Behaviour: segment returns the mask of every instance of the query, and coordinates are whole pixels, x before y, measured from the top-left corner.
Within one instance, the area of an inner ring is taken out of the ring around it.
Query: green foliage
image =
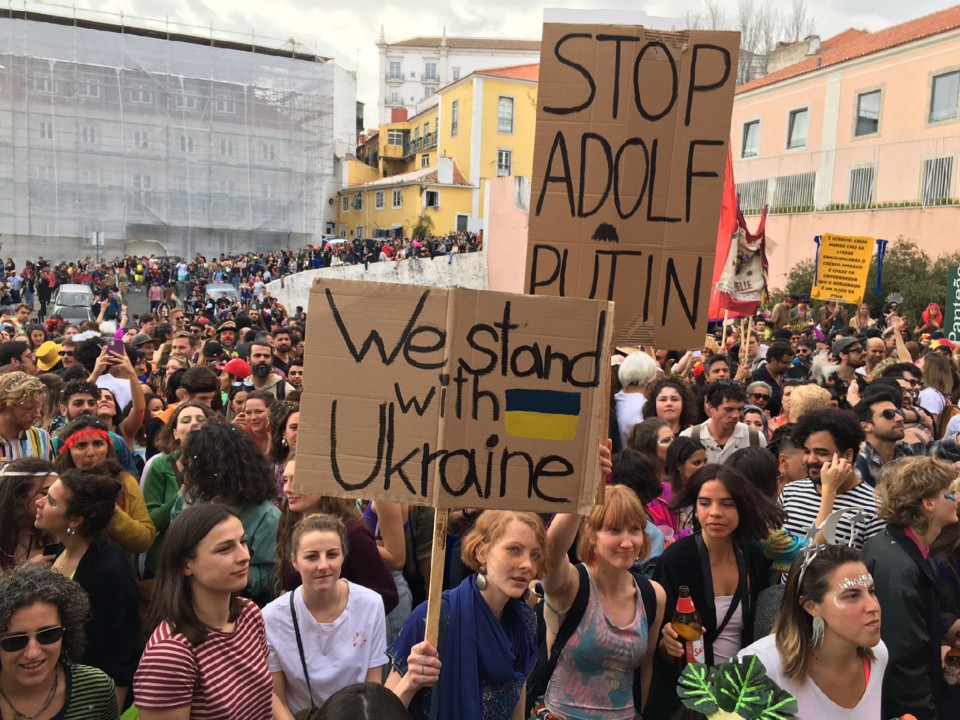
[[[713,681],[710,675],[710,668],[703,664],[688,664],[680,676],[677,688],[677,692],[683,703],[688,708],[708,715],[717,711],[718,707]]]
[[[899,292],[903,297],[902,308],[911,326],[919,323],[922,312],[931,301],[943,306],[945,301],[947,268],[952,265],[960,265],[960,251],[942,255],[934,260],[918,247],[916,243],[901,236],[888,245],[883,267],[881,291],[877,294],[877,265],[875,252],[868,273],[864,302],[870,307],[872,316],[878,318],[890,293]],[[786,288],[771,290],[771,304],[779,301],[787,294],[808,295],[812,286],[814,265],[812,257],[797,264],[787,276]],[[856,308],[850,307],[851,316]],[[811,242],[811,255],[815,252]]]
[[[412,228],[411,233],[412,238],[421,240],[429,238],[432,234],[434,227],[432,218],[422,213],[418,218],[416,225]]]
[[[739,714],[758,712],[765,698],[765,688],[769,685],[769,681],[765,676],[765,668],[760,660],[755,656],[748,656],[743,663],[732,660],[720,666],[717,671],[717,688],[718,704],[722,710]]]

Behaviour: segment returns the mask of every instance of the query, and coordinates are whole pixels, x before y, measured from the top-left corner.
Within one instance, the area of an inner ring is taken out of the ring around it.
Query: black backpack
[[[548,657],[546,649],[546,626],[543,614],[543,599],[536,605],[537,624],[538,658],[527,680],[526,693],[526,711],[524,715],[529,716],[535,702],[544,695],[563,648],[579,625],[587,608],[590,589],[590,583],[586,568],[581,562],[575,565],[579,575],[579,587],[571,608],[562,622]],[[638,585],[648,624],[652,625],[656,618],[657,606],[656,594],[651,581],[635,566],[630,570]],[[643,706],[640,677],[640,666],[634,672],[633,692],[635,708],[639,714]],[[648,637],[648,642],[657,640]]]

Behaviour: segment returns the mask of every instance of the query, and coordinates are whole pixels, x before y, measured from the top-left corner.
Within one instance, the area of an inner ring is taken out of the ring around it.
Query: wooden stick
[[[722,336],[721,343],[721,352],[726,352],[726,344],[728,329],[729,310],[725,308],[723,316]]]
[[[431,556],[431,569],[426,621],[425,639],[436,647],[438,643],[441,601],[443,587],[447,540],[448,510],[436,507]]]

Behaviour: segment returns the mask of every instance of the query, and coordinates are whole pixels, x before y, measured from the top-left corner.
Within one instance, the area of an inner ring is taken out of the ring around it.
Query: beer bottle
[[[951,646],[945,657],[944,664],[944,675],[947,684],[952,686],[960,683],[960,632],[956,633]]]
[[[695,608],[688,586],[680,586],[676,609],[671,622],[672,627],[684,643],[685,653],[684,664],[694,663],[705,664],[705,656],[702,622],[699,615]]]

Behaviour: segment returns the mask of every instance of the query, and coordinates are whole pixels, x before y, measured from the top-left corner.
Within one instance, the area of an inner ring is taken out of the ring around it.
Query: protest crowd
[[[474,251],[483,240],[467,235],[418,243],[349,244],[212,259],[128,258],[107,262],[5,264],[0,335],[0,718],[266,719],[270,718],[615,719],[683,717],[677,679],[696,637],[681,636],[671,618],[691,601],[702,621],[698,660],[713,666],[744,655],[760,656],[769,676],[795,697],[801,718],[959,718],[958,669],[946,650],[960,642],[960,530],[957,517],[960,363],[935,302],[918,318],[905,318],[895,296],[883,308],[851,308],[792,296],[744,322],[729,322],[693,349],[619,348],[612,358],[609,439],[602,442],[600,469],[608,479],[603,501],[587,517],[470,508],[451,511],[439,648],[423,638],[434,509],[310,495],[296,480],[300,398],[304,388],[338,379],[304,376],[305,311],[281,307],[266,291],[265,283],[284,274],[344,262],[367,262]],[[57,286],[76,283],[91,286],[90,320],[69,323],[51,311]],[[151,311],[128,318],[126,299],[147,292]],[[203,288],[217,282],[233,284],[237,296],[214,299]]]

